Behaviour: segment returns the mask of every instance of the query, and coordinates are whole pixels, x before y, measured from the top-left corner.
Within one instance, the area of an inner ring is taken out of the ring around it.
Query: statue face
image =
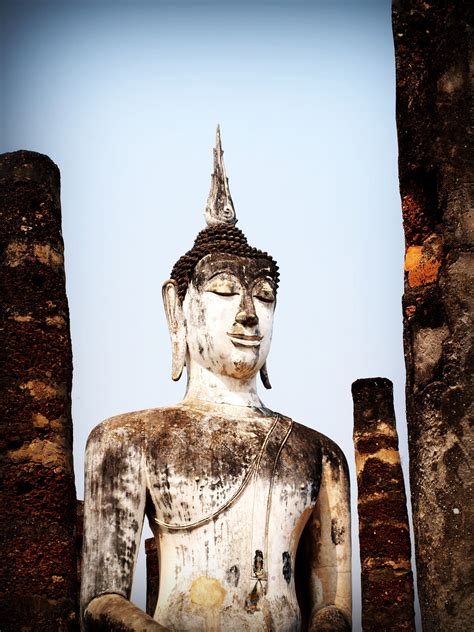
[[[268,261],[264,259],[254,259],[216,253],[205,256],[197,265],[187,291],[183,306],[188,351],[191,359],[216,374],[239,378],[249,378],[256,374],[264,364],[270,349],[275,301],[275,286]]]

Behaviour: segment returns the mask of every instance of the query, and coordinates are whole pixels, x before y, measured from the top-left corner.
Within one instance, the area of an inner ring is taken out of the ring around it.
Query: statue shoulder
[[[128,440],[134,442],[139,441],[149,435],[151,428],[154,433],[158,433],[168,427],[170,419],[175,418],[177,414],[177,407],[163,407],[129,412],[113,416],[106,419],[93,428],[88,437],[88,444],[100,442],[109,439],[116,439],[123,442]]]
[[[331,469],[331,470],[338,471],[343,470],[347,477],[349,476],[347,459],[344,453],[337,443],[325,435],[322,435],[322,449],[323,457],[328,463]]]
[[[99,442],[109,437],[120,438],[124,439],[128,435],[133,435],[141,425],[140,420],[140,416],[138,412],[132,412],[118,415],[106,419],[93,428],[88,437],[88,444]]]
[[[294,422],[294,426],[296,433],[300,438],[311,449],[320,451],[322,458],[331,464],[342,468],[347,471],[348,467],[346,458],[342,450],[335,441],[318,431],[297,422]]]

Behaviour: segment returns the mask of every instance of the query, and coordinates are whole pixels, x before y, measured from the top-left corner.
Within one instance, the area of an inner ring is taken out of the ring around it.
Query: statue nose
[[[258,324],[258,318],[256,313],[254,304],[251,296],[249,292],[244,291],[241,300],[238,313],[236,314],[235,321],[240,324],[244,326],[254,326]]]
[[[235,319],[237,323],[246,326],[254,326],[258,324],[258,318],[255,311],[244,310],[240,310],[237,314]]]

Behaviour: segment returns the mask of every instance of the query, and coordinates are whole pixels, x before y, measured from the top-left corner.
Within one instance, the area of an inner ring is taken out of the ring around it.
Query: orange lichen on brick
[[[405,261],[405,271],[409,271],[413,269],[418,266],[422,256],[422,246],[411,246],[406,250]]]
[[[67,395],[67,388],[65,384],[58,385],[44,382],[40,380],[31,380],[19,385],[20,390],[28,391],[31,396],[39,400],[58,398],[65,399]]]
[[[408,282],[410,287],[416,287],[426,285],[435,282],[437,279],[441,263],[442,243],[440,238],[436,235],[432,235],[424,241],[423,246],[409,246],[406,252],[404,269],[408,274]]]
[[[14,268],[29,262],[35,261],[48,266],[56,267],[64,265],[63,253],[50,244],[44,244],[38,243],[32,244],[25,242],[12,241],[7,247],[5,251],[5,264]],[[21,229],[25,231],[31,230],[31,228],[22,226]]]
[[[31,443],[26,443],[21,447],[15,450],[10,450],[7,454],[11,462],[16,463],[38,463],[48,467],[58,466],[68,470],[70,469],[72,465],[70,456],[67,451],[67,447],[63,443],[56,443],[52,441],[35,438]]]
[[[53,315],[55,316],[50,316],[46,317],[46,324],[47,324],[51,326],[60,328],[67,327],[67,323],[63,316],[59,315]]]
[[[47,417],[46,417],[40,413],[36,413],[32,415],[32,419],[33,425],[36,428],[48,428],[50,424],[50,423]]]
[[[413,243],[422,239],[429,233],[428,223],[423,203],[415,198],[415,194],[408,193],[402,197],[402,212],[406,238],[408,243]]]

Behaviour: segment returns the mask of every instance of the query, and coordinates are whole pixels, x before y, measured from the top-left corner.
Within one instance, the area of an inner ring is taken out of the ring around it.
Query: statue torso
[[[147,490],[147,515],[156,537],[160,560],[160,589],[155,619],[172,630],[208,631],[217,630],[262,630],[297,631],[301,624],[294,579],[296,549],[301,534],[317,498],[321,469],[321,435],[284,417],[250,409],[236,417],[214,410],[198,410],[182,406],[134,413],[136,435],[146,472]]]

